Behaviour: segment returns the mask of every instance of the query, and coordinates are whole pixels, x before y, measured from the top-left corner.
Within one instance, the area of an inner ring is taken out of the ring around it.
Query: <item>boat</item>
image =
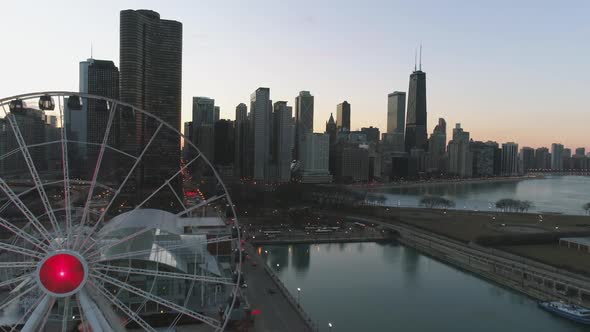
[[[550,302],[539,302],[539,306],[544,309],[555,314],[573,321],[584,324],[590,325],[590,310],[579,306],[558,301],[552,301]]]

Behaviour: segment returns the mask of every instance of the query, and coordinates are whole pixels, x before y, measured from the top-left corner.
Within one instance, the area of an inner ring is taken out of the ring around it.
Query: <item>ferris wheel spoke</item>
[[[58,106],[60,117],[61,127],[60,131],[61,139],[62,165],[63,178],[64,194],[64,206],[66,209],[66,225],[65,229],[66,247],[70,248],[69,247],[71,236],[73,232],[71,215],[70,188],[69,165],[68,155],[67,140],[67,132],[64,119],[64,114],[62,104],[63,95],[60,99],[58,96]]]
[[[0,287],[4,287],[13,284],[18,283],[25,280],[26,279],[31,278],[31,275],[24,275],[1,282],[0,283]]]
[[[49,219],[54,231],[59,237],[62,233],[46,193],[43,186],[35,165],[22,135],[13,115],[9,117],[4,104],[2,106],[6,118],[7,118],[17,142],[20,148],[28,169],[36,186],[42,202],[48,214]]]
[[[153,192],[136,207],[132,212],[139,209],[142,206],[146,203],[162,189],[166,186],[183,171],[194,162],[202,157],[201,156],[200,152],[197,156],[184,165],[176,172],[166,180],[165,179],[164,183]]]
[[[194,206],[188,208],[181,212],[176,214],[177,217],[181,216],[195,210],[207,205],[213,202],[226,197],[226,193],[221,195],[217,195],[205,200]]]
[[[35,261],[24,261],[20,262],[0,262],[0,269],[7,268],[33,268],[37,266],[37,262]]]
[[[44,296],[39,297],[23,314],[18,321],[14,324],[10,330],[10,332],[16,331],[17,327],[24,323],[25,318],[29,317],[34,310],[39,306],[41,302],[47,298],[47,295],[42,295]],[[22,328],[18,330],[22,332]]]
[[[146,232],[153,230],[153,228],[144,228],[140,230],[114,242],[102,246],[97,250],[87,255],[87,259],[107,250],[122,243],[126,242]],[[108,233],[100,235],[89,247],[81,253],[84,254],[91,250],[94,246],[102,240],[102,238],[106,237]]]
[[[30,316],[21,330],[21,332],[30,332],[43,331],[48,319],[48,317],[55,302],[56,298],[48,295],[43,295],[41,301],[35,307],[33,311]]]
[[[47,246],[41,242],[39,241],[31,235],[4,219],[0,217],[0,226],[4,227],[5,228],[17,236],[30,243],[41,250],[45,252],[47,252]]]
[[[161,271],[136,268],[123,267],[111,265],[96,264],[95,268],[102,270],[106,272],[112,272],[134,274],[149,276],[161,277],[175,279],[200,281],[210,283],[224,284],[233,286],[237,286],[230,278],[212,277],[197,275],[182,273]]]
[[[183,314],[207,324],[217,329],[220,328],[221,324],[218,320],[191,310],[155,295],[125,283],[101,273],[97,272],[93,273],[94,277],[116,286],[154,302]]]
[[[113,304],[127,316],[132,320],[136,322],[140,327],[147,331],[156,332],[151,326],[136,313],[127,306],[115,296],[102,286],[100,284],[89,281],[89,285],[95,289],[99,293]]]
[[[64,308],[63,312],[62,321],[61,332],[67,332],[67,323],[69,319],[70,298],[71,297],[66,297],[64,300]]]
[[[115,200],[126,184],[128,180],[138,166],[144,155],[163,126],[163,123],[160,124],[155,131],[146,145],[142,150],[142,151],[135,161],[130,170],[126,176],[117,189],[99,218],[94,224],[91,230],[84,240],[80,246],[81,249],[90,237],[96,230],[98,226],[104,219],[108,211]]]
[[[122,222],[123,222],[138,210],[154,196],[163,188],[166,186],[177,176],[185,169],[201,157],[201,153],[183,166],[163,183],[160,187],[155,190],[145,199],[134,208],[134,209],[127,213]],[[82,248],[84,244],[96,231],[97,225],[100,223],[97,221],[93,227],[91,233],[87,234],[85,239],[83,243],[77,248]],[[103,215],[99,220],[99,221],[105,217]]]
[[[78,296],[75,296],[76,306],[78,310],[78,314],[80,315],[80,323],[79,327],[81,326],[82,328],[81,332],[82,331],[86,331],[86,327],[87,327],[85,318],[82,309]],[[78,331],[80,331],[80,327],[79,329],[78,327]]]
[[[28,249],[18,246],[9,244],[2,242],[0,242],[0,250],[4,250],[15,253],[39,259],[41,259],[43,255],[41,253]]]
[[[97,305],[90,297],[87,293],[83,287],[77,294],[77,298],[81,306],[81,312],[84,312],[88,322],[91,331],[97,332],[110,331],[110,326],[102,314]]]
[[[180,198],[178,194],[171,184],[168,181],[168,186],[183,209],[184,210],[186,210],[187,209],[181,198]]]
[[[23,214],[31,223],[37,230],[46,241],[47,241],[51,247],[52,245],[51,237],[48,231],[39,221],[32,213],[22,201],[15,194],[5,181],[0,176],[0,188],[6,195],[9,199]]]
[[[167,251],[185,248],[189,248],[197,246],[225,242],[233,240],[230,236],[223,236],[204,241],[198,241],[182,244],[174,245],[170,245],[166,247],[159,247],[155,249],[152,248],[143,250],[136,251],[126,252],[119,254],[107,256],[102,257],[95,260],[89,260],[93,263],[98,262],[109,261],[128,258],[138,256],[150,254],[154,254],[163,251]]]
[[[28,148],[38,147],[51,145],[54,144],[58,144],[62,141],[56,140],[52,141],[49,141],[40,143],[30,144],[29,143]],[[12,155],[16,154],[21,151],[20,147],[12,150],[0,156],[0,160],[4,160],[6,158],[11,156]]]
[[[92,200],[95,184],[96,184],[102,161],[104,153],[105,147],[107,144],[111,128],[114,121],[114,116],[116,112],[117,104],[113,102],[113,106],[110,112],[107,124],[103,138],[100,148],[99,153],[93,174],[86,201],[84,205],[84,209],[82,213],[80,224],[83,225],[86,221],[86,219],[91,200]],[[74,248],[76,248],[78,244],[78,240],[77,238],[74,244]]]
[[[137,158],[137,157],[122,150],[116,148],[109,145],[108,145],[104,147],[106,148],[105,149],[111,150],[118,153],[126,156],[134,160],[138,159]],[[89,142],[77,140],[68,139],[66,142],[68,143],[72,143],[81,144],[92,146],[96,146],[100,147],[102,143]],[[57,144],[61,141],[56,141]]]
[[[34,285],[23,291],[19,293],[15,296],[11,298],[7,299],[1,304],[0,305],[0,311],[7,307],[8,306],[15,301],[19,299],[25,295],[33,290],[37,289],[39,287],[36,285]]]

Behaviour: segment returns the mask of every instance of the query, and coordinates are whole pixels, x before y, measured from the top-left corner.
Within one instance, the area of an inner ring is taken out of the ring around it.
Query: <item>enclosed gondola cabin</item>
[[[78,111],[82,109],[82,104],[81,99],[80,97],[76,95],[73,95],[69,97],[67,103],[69,109],[74,111]]]
[[[55,104],[52,97],[48,95],[44,95],[39,98],[39,109],[44,110],[54,110],[55,106]]]

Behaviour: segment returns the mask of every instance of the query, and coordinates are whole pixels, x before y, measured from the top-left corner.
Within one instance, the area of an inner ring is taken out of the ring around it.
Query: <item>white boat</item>
[[[554,301],[550,302],[540,302],[539,306],[544,309],[560,316],[579,323],[590,325],[590,310],[576,305],[571,304],[567,304],[559,301]]]

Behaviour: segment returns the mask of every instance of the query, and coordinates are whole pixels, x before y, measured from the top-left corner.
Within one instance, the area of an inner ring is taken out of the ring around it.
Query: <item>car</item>
[[[247,288],[248,287],[246,283],[244,283],[239,287],[243,288]]]
[[[252,267],[256,267],[257,265],[257,263],[255,262],[253,262],[251,263]]]
[[[267,291],[267,293],[271,294],[275,294],[276,292],[276,290],[272,288],[268,288]]]

